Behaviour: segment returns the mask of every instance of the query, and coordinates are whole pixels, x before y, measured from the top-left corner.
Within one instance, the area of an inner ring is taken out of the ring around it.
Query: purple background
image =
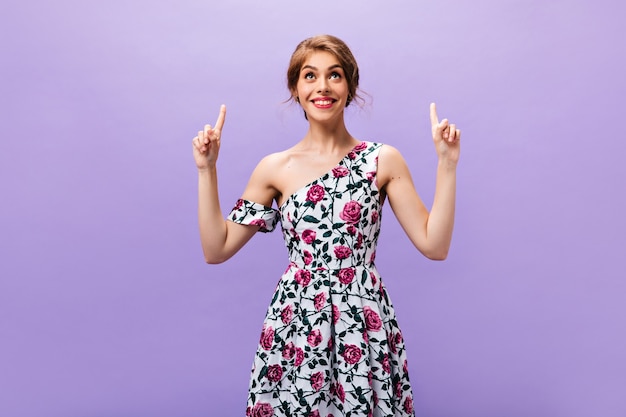
[[[355,1],[120,1],[5,1],[0,8],[1,83],[0,215],[0,415],[16,417],[148,417],[243,416],[251,363],[266,307],[287,259],[280,233],[258,236],[229,262],[215,267],[204,265],[196,225],[197,176],[191,154],[191,139],[204,123],[214,123],[221,102],[229,106],[219,167],[222,209],[227,212],[243,190],[250,172],[262,155],[286,148],[302,137],[307,126],[298,108],[281,103],[288,95],[283,81],[289,56],[300,39],[329,32],[347,41],[360,63],[363,89],[372,96],[368,106],[347,110],[348,127],[356,138],[388,142],[401,150],[410,165],[421,197],[431,205],[436,159],[429,135],[428,102],[437,101],[440,116],[453,118],[463,130],[463,152],[459,168],[457,225],[449,259],[442,263],[428,261],[415,251],[386,206],[377,261],[397,310],[407,343],[418,416],[440,417],[623,417],[626,413],[626,286],[623,269],[626,244],[624,143],[624,7],[621,1]]]

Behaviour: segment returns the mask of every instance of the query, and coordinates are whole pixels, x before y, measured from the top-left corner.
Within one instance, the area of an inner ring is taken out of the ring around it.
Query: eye
[[[332,73],[330,78],[333,79],[337,79],[341,78],[341,74],[338,73],[338,72],[334,72]]]
[[[312,72],[308,72],[306,73],[305,73],[303,78],[307,80],[314,79],[314,74]]]

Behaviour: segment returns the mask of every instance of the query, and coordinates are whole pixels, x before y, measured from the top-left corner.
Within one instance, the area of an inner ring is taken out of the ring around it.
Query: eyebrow
[[[307,69],[311,69],[315,71],[316,71],[319,69],[311,65],[304,65],[301,70]],[[336,64],[329,67],[328,66],[328,70],[334,69],[337,68],[343,69],[340,64]]]

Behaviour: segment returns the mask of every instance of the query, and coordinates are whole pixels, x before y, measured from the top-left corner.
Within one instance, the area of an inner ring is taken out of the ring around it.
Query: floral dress
[[[252,370],[246,414],[253,417],[366,417],[413,416],[413,401],[403,340],[394,311],[374,262],[381,221],[380,193],[376,181],[378,154],[382,144],[361,142],[330,171],[297,191],[277,210],[247,200],[240,200],[227,218],[236,223],[259,226],[262,232],[271,232],[280,219],[290,262],[278,283],[266,315]]]

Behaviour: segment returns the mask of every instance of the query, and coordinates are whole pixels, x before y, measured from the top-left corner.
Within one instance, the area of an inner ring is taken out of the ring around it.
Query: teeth
[[[329,105],[333,102],[329,100],[319,100],[315,102],[319,105]]]

